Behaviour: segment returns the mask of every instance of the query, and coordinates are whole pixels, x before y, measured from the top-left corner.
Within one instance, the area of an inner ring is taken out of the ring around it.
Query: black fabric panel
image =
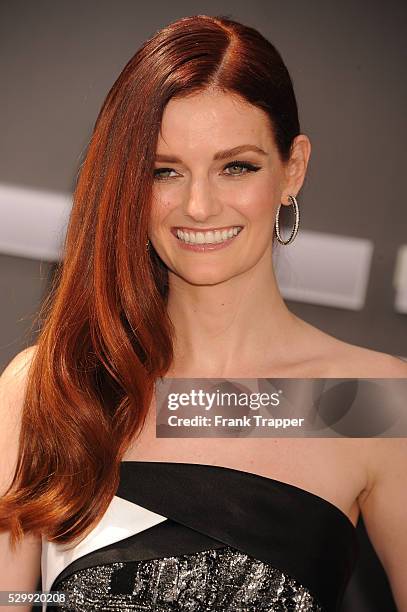
[[[347,516],[335,505],[315,494],[285,482],[234,469],[211,465],[167,462],[130,461],[121,463],[121,475],[117,495],[237,549],[275,567],[292,576],[310,589],[327,609],[335,610],[342,597],[358,557],[358,542],[355,528]]]
[[[224,548],[225,544],[167,519],[160,523],[132,536],[123,539],[88,553],[77,559],[64,568],[55,579],[50,590],[56,590],[57,583],[76,572],[91,567],[116,562],[127,562],[160,558],[198,552],[210,549]]]
[[[358,542],[355,528],[347,516],[336,506],[315,494],[285,482],[230,468],[200,464],[161,462],[128,461],[120,464],[120,484],[115,495],[168,518],[167,520],[139,533],[89,553],[72,562],[55,579],[51,589],[61,580],[78,570],[119,561],[123,562],[174,556],[229,546],[268,564],[291,576],[310,590],[327,610],[334,611],[338,609],[358,556]]]

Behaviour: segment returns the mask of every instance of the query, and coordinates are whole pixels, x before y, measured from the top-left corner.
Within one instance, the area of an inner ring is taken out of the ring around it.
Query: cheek
[[[172,210],[175,207],[168,198],[160,198],[153,201],[150,214],[150,225],[155,226],[161,224],[166,217]]]
[[[268,183],[267,186],[263,185],[253,186],[250,190],[242,191],[236,205],[241,214],[245,216],[249,220],[253,222],[258,222],[265,223],[268,217],[272,219],[274,207],[275,207],[275,193]]]

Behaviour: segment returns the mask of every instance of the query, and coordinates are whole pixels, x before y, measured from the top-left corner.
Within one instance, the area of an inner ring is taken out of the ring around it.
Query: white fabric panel
[[[75,560],[93,551],[141,532],[166,520],[167,518],[122,498],[114,496],[106,512],[96,526],[84,539],[80,544],[73,548],[64,551],[64,546],[42,539],[41,569],[42,573],[42,591],[49,591],[55,579],[65,567]],[[43,612],[46,608],[46,604],[43,604]]]

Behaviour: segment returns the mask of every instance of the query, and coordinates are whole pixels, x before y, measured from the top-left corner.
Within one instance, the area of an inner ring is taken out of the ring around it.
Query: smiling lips
[[[222,228],[204,231],[196,231],[185,228],[173,228],[172,232],[179,240],[185,244],[192,245],[206,245],[210,244],[214,245],[226,242],[238,235],[243,228],[240,226],[231,226],[228,228]]]

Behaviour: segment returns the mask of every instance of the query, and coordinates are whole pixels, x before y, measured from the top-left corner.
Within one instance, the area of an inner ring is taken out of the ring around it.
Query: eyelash
[[[240,174],[232,175],[234,174],[228,175],[237,177],[242,176],[251,172],[257,172],[261,167],[245,161],[236,160],[231,162],[226,165],[224,169],[237,166],[241,168],[246,168],[248,172],[244,172]],[[172,171],[172,168],[159,168],[154,171],[154,177],[156,180],[163,181],[171,179],[176,177],[167,177],[165,178],[159,177],[158,173],[165,171]]]

